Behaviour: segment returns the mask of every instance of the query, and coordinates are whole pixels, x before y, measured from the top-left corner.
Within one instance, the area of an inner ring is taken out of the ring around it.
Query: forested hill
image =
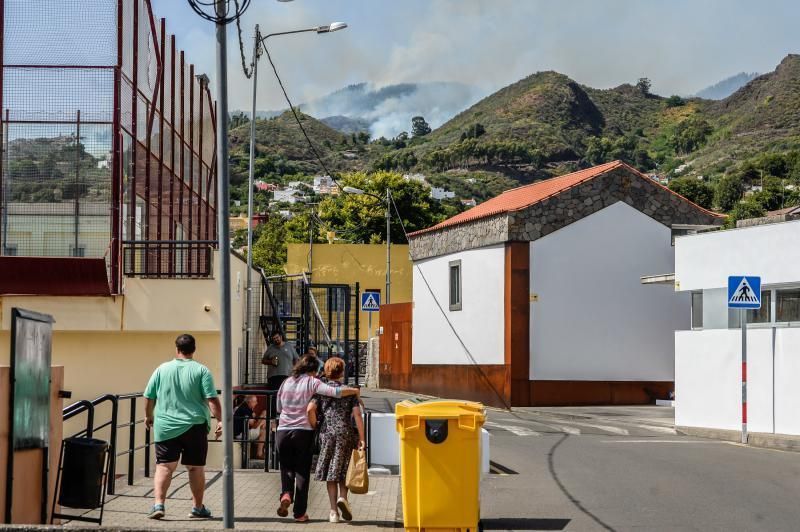
[[[582,85],[558,72],[537,72],[486,97],[432,131],[423,126],[391,139],[366,139],[364,134],[344,135],[308,116],[309,134],[335,170],[366,169],[424,173],[432,183],[454,190],[460,197],[474,197],[480,201],[515,185],[622,158],[645,172],[677,180],[676,188],[685,185],[680,179],[701,181],[700,193],[682,191],[704,205],[730,211],[754,183],[754,176],[766,176],[765,189],[772,186],[771,178],[800,182],[800,55],[787,55],[773,72],[759,76],[722,101],[652,94],[647,78],[609,89],[596,89]],[[315,172],[319,171],[289,114],[258,123],[259,154],[263,157],[292,163],[291,171]],[[232,131],[233,152],[238,154],[247,132],[242,128]],[[732,190],[718,191],[720,182],[734,185]],[[761,207],[768,209],[775,206],[775,201],[763,200]],[[788,200],[783,188],[781,205]]]

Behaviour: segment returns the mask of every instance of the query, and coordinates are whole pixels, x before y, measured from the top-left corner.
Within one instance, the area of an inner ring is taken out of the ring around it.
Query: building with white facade
[[[278,189],[273,191],[273,202],[278,203],[288,203],[292,204],[297,203],[298,199],[301,195],[301,192],[295,188],[288,188],[284,189]]]
[[[451,199],[455,197],[455,193],[439,187],[431,187],[430,192],[430,198],[440,201],[446,199]]]
[[[800,394],[796,391],[800,376],[800,224],[798,220],[681,237],[675,241],[675,288],[683,293],[691,295],[691,330],[677,331],[675,338],[675,421],[677,426],[740,431],[742,422],[741,363],[741,332],[738,312],[727,309],[727,278],[733,275],[760,275],[762,283],[762,308],[757,311],[747,311],[747,363],[748,385],[747,415],[749,431],[800,435]]]
[[[476,399],[495,405],[618,404],[645,403],[672,391],[674,374],[674,330],[689,329],[689,294],[677,294],[668,286],[642,286],[639,278],[652,272],[674,271],[673,228],[712,227],[722,224],[722,218],[686,200],[626,164],[618,161],[513,189],[426,230],[410,235],[410,252],[414,263],[411,370],[408,388],[416,392]]]

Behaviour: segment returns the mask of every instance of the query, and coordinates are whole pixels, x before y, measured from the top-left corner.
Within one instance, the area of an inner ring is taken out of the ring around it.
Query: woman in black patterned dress
[[[347,498],[348,490],[345,483],[346,475],[352,452],[356,447],[363,449],[365,444],[364,427],[361,410],[357,397],[345,397],[338,399],[327,397],[315,396],[309,408],[309,417],[313,427],[318,416],[321,420],[320,429],[320,448],[315,475],[315,480],[326,481],[330,504],[330,522],[339,522],[339,511],[346,522],[352,519],[352,513]],[[341,358],[334,357],[325,361],[324,370],[330,386],[341,386],[344,379],[345,363]]]

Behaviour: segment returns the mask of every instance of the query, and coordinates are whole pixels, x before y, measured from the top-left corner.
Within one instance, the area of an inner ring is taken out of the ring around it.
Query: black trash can
[[[60,506],[79,509],[95,509],[101,507],[102,495],[104,487],[104,471],[109,446],[106,441],[90,438],[66,438],[63,443],[64,447],[59,502]]]

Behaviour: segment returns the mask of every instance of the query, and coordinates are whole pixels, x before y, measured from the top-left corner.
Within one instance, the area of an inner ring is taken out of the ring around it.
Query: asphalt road
[[[672,409],[660,407],[600,407],[596,408],[526,408],[509,412],[490,409],[486,428],[490,431],[493,472],[482,480],[481,511],[485,530],[646,531],[800,531],[800,454],[770,450],[677,435],[672,428]],[[367,393],[367,407],[389,410],[404,395]]]

